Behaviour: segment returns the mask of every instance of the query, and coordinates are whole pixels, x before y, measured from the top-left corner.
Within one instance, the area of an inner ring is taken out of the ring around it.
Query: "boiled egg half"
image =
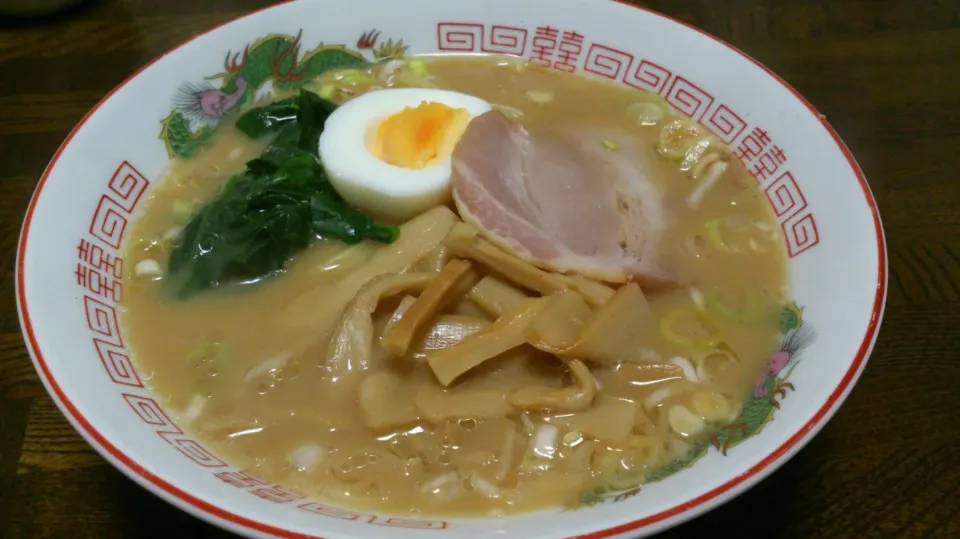
[[[433,207],[447,202],[450,197],[451,155],[472,118],[491,110],[491,105],[484,100],[458,92],[435,89],[404,88],[373,91],[352,99],[335,110],[328,118],[319,141],[319,154],[332,185],[349,204],[377,215],[403,221]]]

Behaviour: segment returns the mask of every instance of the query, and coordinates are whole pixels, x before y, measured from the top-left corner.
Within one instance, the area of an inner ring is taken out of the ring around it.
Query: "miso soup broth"
[[[771,210],[755,181],[710,133],[673,110],[658,96],[587,77],[544,69],[513,58],[492,56],[423,56],[326,73],[306,87],[327,102],[337,104],[320,139],[341,158],[362,147],[367,154],[346,160],[350,171],[333,170],[335,158],[319,156],[339,195],[310,199],[353,206],[350,224],[367,215],[383,227],[345,242],[349,230],[326,223],[317,229],[317,204],[245,205],[257,251],[214,262],[217,252],[245,250],[214,230],[217,245],[182,245],[218,224],[222,199],[241,188],[239,174],[256,181],[287,181],[298,169],[275,160],[299,158],[267,150],[288,132],[252,137],[227,117],[207,147],[192,158],[175,160],[130,233],[123,320],[139,371],[176,422],[227,461],[262,479],[335,504],[400,515],[501,515],[575,503],[598,488],[630,489],[735,418],[778,340],[778,311],[788,294],[785,251]],[[433,108],[401,107],[362,140],[345,140],[349,116],[373,109],[343,105],[398,87],[448,90],[483,100],[493,109],[472,111],[451,99]],[[389,184],[379,202],[363,203],[369,192],[340,187],[364,174],[363,159],[380,160],[409,176],[361,178],[371,193],[383,182],[419,181],[421,173],[453,183],[455,202],[447,190],[410,198],[410,208],[440,195],[440,202],[401,220],[391,213]],[[274,242],[302,241],[256,228],[276,217],[312,236],[271,267]],[[611,177],[636,199],[617,197],[615,218],[598,209],[612,193],[589,189]],[[502,187],[512,181],[527,182],[521,195]],[[311,177],[329,190],[322,168]],[[273,97],[282,104],[296,101],[293,94]],[[512,129],[506,138],[485,130]]]

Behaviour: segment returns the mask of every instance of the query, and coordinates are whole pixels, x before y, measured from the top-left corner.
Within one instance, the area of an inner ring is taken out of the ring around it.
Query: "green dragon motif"
[[[719,429],[710,440],[700,442],[689,449],[684,455],[667,465],[656,470],[645,478],[645,484],[658,482],[692,466],[707,454],[712,446],[725,456],[730,449],[762,431],[773,418],[775,410],[780,409],[780,401],[786,396],[787,390],[794,390],[794,385],[787,381],[797,364],[798,354],[816,338],[815,332],[803,321],[802,310],[794,302],[782,308],[780,314],[781,343],[779,349],[772,354],[737,418]],[[623,501],[639,492],[639,488],[626,490],[602,487],[584,493],[580,500],[581,506],[591,506],[600,503]]]
[[[296,35],[270,34],[255,41],[241,52],[227,51],[224,62],[224,71],[208,77],[201,83],[183,83],[173,98],[174,109],[161,122],[160,138],[165,144],[169,157],[190,158],[208,144],[222,122],[267,93],[295,91],[329,69],[361,67],[371,62],[361,51],[368,50],[373,60],[404,56],[408,48],[401,40],[389,39],[376,46],[380,32],[375,30],[363,34],[357,42],[355,51],[342,44],[321,44],[301,55],[302,30]]]
[[[195,131],[191,129],[189,121],[179,111],[173,111],[161,122],[161,127],[160,139],[165,142],[169,157],[192,158],[203,146],[211,140],[216,130],[215,126],[205,125]]]

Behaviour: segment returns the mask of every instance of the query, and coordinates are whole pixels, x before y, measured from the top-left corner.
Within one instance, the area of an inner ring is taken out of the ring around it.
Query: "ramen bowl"
[[[881,221],[865,178],[842,141],[816,109],[777,76],[738,50],[689,26],[644,9],[602,0],[460,1],[365,2],[303,1],[284,3],[237,19],[195,38],[149,64],[108,94],[67,137],[41,178],[26,215],[18,250],[17,299],[25,340],[44,385],[70,422],[103,457],[145,488],[187,512],[241,535],[252,537],[522,537],[527,538],[648,536],[697,516],[737,496],[777,469],[820,431],[849,394],[865,366],[879,328],[885,300],[887,263]],[[494,53],[526,57],[558,70],[573,70],[658,94],[683,116],[700,123],[727,146],[755,178],[775,213],[787,254],[793,302],[780,316],[784,339],[737,418],[638,489],[600,492],[577,507],[558,508],[499,518],[437,518],[381,514],[308,497],[235,468],[177,423],[149,388],[119,320],[124,304],[122,247],[136,218],[171,158],[196,153],[209,129],[237,103],[276,84],[294,87],[347,58],[366,61],[422,53]],[[199,101],[183,109],[183,84],[194,84]],[[201,123],[191,121],[190,110],[206,115]]]

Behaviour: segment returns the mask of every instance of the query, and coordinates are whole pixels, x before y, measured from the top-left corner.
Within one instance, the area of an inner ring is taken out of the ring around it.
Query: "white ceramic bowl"
[[[44,173],[29,207],[19,245],[17,291],[22,326],[31,355],[46,387],[70,421],[103,456],[141,485],[186,511],[238,533],[253,537],[374,537],[392,539],[423,537],[605,537],[653,534],[704,512],[748,489],[796,453],[834,414],[862,372],[879,327],[885,299],[887,262],[880,220],[869,187],[849,151],[816,110],[779,78],[742,53],[715,38],[653,12],[604,0],[444,0],[327,0],[284,3],[244,17],[195,38],[147,66],[110,93],[73,130]],[[570,511],[552,510],[497,520],[420,520],[370,514],[306,499],[276,486],[266,485],[221,461],[171,421],[138,377],[117,320],[122,305],[120,245],[131,220],[173,153],[191,152],[220,113],[275,85],[294,85],[328,65],[404,52],[409,54],[441,51],[507,53],[544,59],[560,70],[569,66],[662,94],[675,108],[701,122],[734,147],[761,184],[778,215],[788,249],[796,309],[784,315],[788,363],[774,361],[738,421],[719,435],[719,450],[705,445],[672,475],[633,492],[599,496],[595,504]]]

